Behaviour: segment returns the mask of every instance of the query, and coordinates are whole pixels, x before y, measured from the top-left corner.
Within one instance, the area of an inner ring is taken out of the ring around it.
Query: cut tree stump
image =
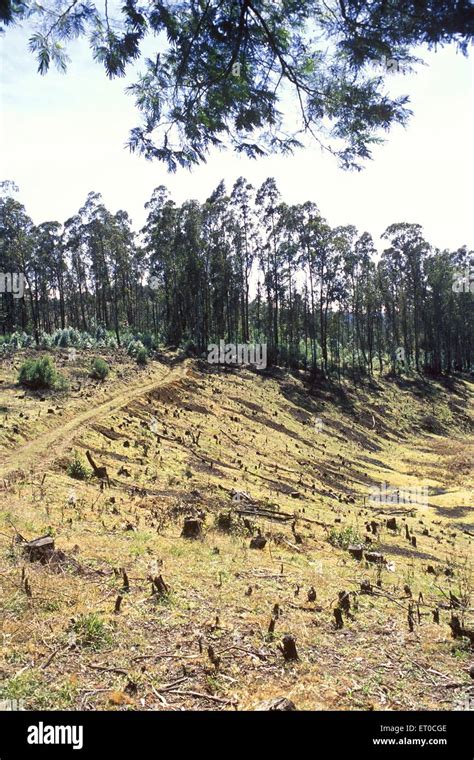
[[[233,522],[231,513],[219,513],[217,520],[217,527],[219,531],[226,532],[230,532],[232,528]]]
[[[348,550],[352,557],[356,559],[357,560],[362,560],[363,554],[363,546],[361,545],[348,545]]]
[[[181,534],[182,537],[190,539],[195,539],[199,538],[202,534],[202,521],[197,518],[186,518],[184,521],[183,528]]]
[[[291,634],[286,634],[283,638],[282,643],[279,648],[282,653],[285,660],[288,661],[294,661],[299,659],[296,647],[296,643],[294,638]]]
[[[260,550],[264,549],[265,545],[266,545],[267,541],[263,536],[259,535],[254,537],[253,537],[250,542],[250,548],[255,549],[260,549]]]
[[[336,607],[333,611],[335,622],[336,630],[341,630],[344,626],[342,611],[340,607]]]
[[[474,630],[465,628],[461,624],[459,617],[453,614],[449,623],[452,633],[452,637],[456,639],[464,637],[469,639],[471,646],[474,646]]]
[[[86,456],[93,470],[94,474],[98,479],[107,484],[110,489],[110,482],[109,477],[106,466],[97,466],[92,457],[89,450],[86,451]]]
[[[348,613],[350,610],[350,597],[348,592],[344,590],[338,593],[339,603],[339,605],[344,612]]]
[[[43,564],[47,563],[53,555],[55,547],[54,539],[49,536],[45,536],[32,540],[25,545],[24,550],[30,562],[40,562]]]
[[[384,562],[384,557],[381,553],[377,552],[366,552],[365,554],[365,558],[368,562],[372,563],[381,564]]]

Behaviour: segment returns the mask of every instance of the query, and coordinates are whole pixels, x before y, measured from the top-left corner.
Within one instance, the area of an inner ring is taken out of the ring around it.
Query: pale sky
[[[133,155],[124,147],[130,128],[140,123],[132,98],[124,93],[128,79],[108,80],[101,66],[93,62],[85,41],[70,46],[72,61],[65,76],[52,69],[45,78],[36,73],[36,61],[28,51],[29,28],[19,26],[9,30],[0,41],[1,122],[0,133],[2,148],[0,179],[13,179],[20,188],[18,197],[35,223],[50,220],[63,222],[78,211],[89,191],[100,192],[109,211],[127,210],[137,231],[143,224],[147,215],[143,207],[155,187],[164,183],[177,203],[193,197],[203,202],[223,178],[229,190],[237,177],[244,176],[257,187],[269,176],[274,176],[284,200],[289,203],[314,201],[331,225],[353,224],[362,232],[366,230],[377,240],[388,224],[404,221],[421,223],[427,240],[437,247],[454,249],[464,244],[474,247],[472,178],[474,173],[473,47],[467,60],[451,46],[434,53],[416,51],[428,64],[413,74],[389,75],[391,94],[409,94],[414,114],[406,129],[395,127],[386,137],[386,143],[374,149],[374,158],[361,173],[340,171],[334,159],[314,145],[296,152],[292,157],[274,156],[254,161],[225,151],[213,151],[206,165],[169,174],[164,165]]]

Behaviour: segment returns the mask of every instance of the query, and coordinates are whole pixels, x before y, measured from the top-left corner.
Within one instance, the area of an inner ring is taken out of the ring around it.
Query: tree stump
[[[183,528],[181,534],[182,537],[190,539],[195,539],[199,538],[202,534],[202,521],[197,518],[186,518],[184,522]]]
[[[290,634],[286,634],[283,638],[282,643],[280,646],[280,650],[282,653],[285,661],[295,661],[299,659],[297,651],[294,637]]]
[[[250,542],[250,548],[253,549],[260,549],[260,550],[264,549],[265,545],[266,545],[267,541],[263,536],[259,535],[254,537],[253,537]]]
[[[40,562],[41,564],[45,564],[52,558],[55,547],[54,539],[49,536],[45,536],[33,540],[27,543],[24,550],[30,562]]]
[[[340,591],[338,595],[339,599],[339,605],[342,610],[347,613],[350,611],[350,598],[349,593],[344,590]]]
[[[307,598],[309,602],[314,602],[316,599],[316,591],[312,585],[308,591]]]
[[[335,620],[335,624],[336,630],[341,630],[344,626],[342,611],[340,607],[336,607],[333,611],[334,616]]]
[[[381,553],[377,552],[366,552],[365,554],[365,558],[368,562],[372,563],[381,564],[384,562],[384,557]]]
[[[389,517],[386,521],[386,526],[388,529],[395,530],[397,529],[397,525],[396,518],[394,517],[390,518]]]
[[[232,520],[232,515],[229,513],[219,513],[217,520],[217,529],[223,532],[230,532],[232,528],[233,521]]]
[[[361,545],[348,545],[348,550],[352,557],[356,559],[357,560],[362,560],[363,554],[363,546]]]

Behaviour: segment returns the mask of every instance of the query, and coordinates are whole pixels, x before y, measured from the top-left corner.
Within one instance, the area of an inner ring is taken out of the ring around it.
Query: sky
[[[101,66],[93,61],[86,41],[74,41],[69,50],[72,60],[65,76],[52,69],[44,78],[36,73],[36,61],[28,49],[29,28],[17,26],[0,38],[0,179],[14,180],[20,189],[17,197],[36,224],[47,220],[65,221],[82,206],[89,191],[100,192],[106,205],[112,213],[121,208],[128,212],[137,231],[143,226],[146,216],[144,205],[157,185],[166,185],[177,204],[193,197],[203,202],[223,178],[229,190],[240,175],[257,187],[269,176],[275,177],[283,199],[289,204],[313,200],[331,225],[354,224],[360,232],[369,231],[381,250],[379,237],[389,224],[403,221],[421,223],[426,239],[436,247],[454,249],[464,244],[474,247],[473,202],[474,150],[473,47],[466,60],[452,45],[433,52],[415,51],[428,65],[418,67],[416,73],[390,75],[387,80],[391,94],[408,94],[413,115],[406,128],[395,126],[386,137],[386,143],[373,149],[373,159],[362,172],[347,172],[338,168],[336,160],[313,143],[291,156],[270,156],[256,161],[218,150],[212,152],[206,164],[169,174],[164,165],[130,153],[125,146],[129,130],[140,122],[132,97],[125,93],[126,79],[108,80]]]

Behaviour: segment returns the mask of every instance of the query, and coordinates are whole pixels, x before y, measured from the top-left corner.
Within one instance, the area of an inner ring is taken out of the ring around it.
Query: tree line
[[[473,253],[464,246],[454,251],[436,249],[425,240],[420,224],[392,223],[382,236],[387,246],[379,253],[369,232],[359,233],[353,225],[331,227],[314,202],[290,205],[283,201],[274,179],[269,178],[258,189],[240,177],[229,192],[222,181],[203,204],[191,199],[177,206],[164,186],[157,187],[146,205],[147,223],[137,234],[126,211],[109,212],[99,193],[90,193],[78,213],[64,222],[50,221],[35,225],[15,196],[13,183],[4,183],[0,207],[0,273],[21,273],[26,286],[21,299],[4,287],[0,297],[0,331],[5,337],[18,330],[30,333],[39,346],[43,334],[70,327],[89,333],[99,327],[114,334],[119,347],[125,332],[149,333],[160,345],[185,346],[200,356],[215,341],[267,343],[269,363],[303,368],[325,375],[357,375],[410,370],[434,374],[469,371],[472,364],[472,299],[469,276]]]

